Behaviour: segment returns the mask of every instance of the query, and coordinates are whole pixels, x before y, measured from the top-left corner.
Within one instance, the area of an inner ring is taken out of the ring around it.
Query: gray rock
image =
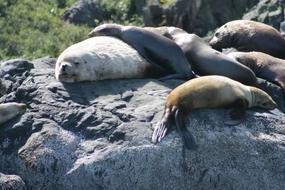
[[[274,27],[278,30],[279,30],[281,21],[284,21],[284,0],[261,0],[259,3],[246,13],[243,17],[243,19],[248,20],[253,20],[268,24]]]
[[[285,22],[284,21],[280,23],[280,31],[283,37],[285,37]]]
[[[146,5],[144,9],[143,17],[145,25],[150,26],[166,25],[177,26],[184,29],[189,32],[193,32],[199,35],[205,35],[210,30],[212,30],[231,20],[238,19],[241,17],[247,8],[250,8],[256,4],[259,0],[240,0],[236,1],[214,0],[188,0],[166,1],[152,1],[148,0]],[[160,3],[165,2],[167,3]]]
[[[79,0],[72,6],[65,11],[62,17],[63,19],[64,20],[74,24],[86,24],[90,26],[95,26],[100,22],[102,22],[105,18],[106,20],[110,19],[110,12],[109,14],[106,10],[105,11],[101,5],[101,0]]]
[[[24,181],[18,176],[16,175],[6,175],[2,173],[0,173],[0,189],[3,190],[24,190],[26,189]]]
[[[278,108],[268,113],[256,109],[248,110],[245,119],[240,125],[232,127],[224,126],[223,121],[226,109],[206,109],[196,110],[188,114],[185,120],[187,127],[194,135],[199,147],[197,151],[186,150],[182,145],[181,139],[175,130],[171,131],[162,142],[155,145],[150,142],[154,126],[160,120],[163,110],[166,96],[174,87],[183,82],[179,80],[170,80],[163,83],[153,79],[143,79],[91,82],[72,84],[64,84],[55,80],[54,73],[55,59],[47,58],[33,61],[33,68],[13,74],[15,80],[0,101],[17,101],[27,103],[30,107],[25,114],[5,124],[0,130],[0,172],[16,174],[22,178],[27,189],[277,189],[285,189],[285,127],[285,116]],[[263,86],[279,102],[281,110],[284,103],[281,91],[274,85],[267,85],[265,81]],[[11,79],[5,77],[2,81],[6,82]]]

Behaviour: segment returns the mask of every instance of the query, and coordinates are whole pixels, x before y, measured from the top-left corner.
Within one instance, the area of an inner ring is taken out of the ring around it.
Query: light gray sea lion
[[[194,78],[191,67],[180,48],[171,40],[165,37],[139,27],[131,26],[125,26],[117,24],[104,24],[97,27],[89,33],[89,37],[98,36],[111,36],[116,37],[120,39],[130,45],[135,49],[146,59],[153,64],[166,69],[176,76],[182,78]]]
[[[103,36],[101,37],[94,37],[75,44],[69,47],[61,53],[57,60],[55,70],[55,75],[56,79],[63,82],[95,81],[109,79],[120,79],[137,78],[154,77],[152,76],[160,77],[168,74],[167,70],[163,68],[159,68],[154,66],[142,57],[140,55],[137,51],[127,44],[114,37]]]
[[[163,115],[161,121],[156,126],[152,138],[153,143],[160,142],[167,132],[170,127],[171,123],[174,119],[176,126],[179,131],[185,145],[189,149],[193,149],[197,148],[194,137],[192,135],[187,129],[183,120],[185,114],[195,109],[200,108],[234,107],[231,113],[231,120],[239,120],[244,116],[246,109],[253,107],[260,107],[266,109],[272,109],[276,108],[276,104],[267,93],[257,88],[244,85],[227,77],[214,75],[212,76],[207,76],[196,78],[182,84],[171,91],[167,98]]]
[[[220,51],[225,48],[233,47],[239,51],[254,51],[263,52],[279,58],[285,58],[285,41],[280,32],[274,28],[268,25],[258,22],[247,20],[234,20],[236,21],[231,21],[227,23],[222,26],[215,32],[214,36],[209,43],[215,49]]]
[[[18,115],[25,113],[25,112],[27,108],[26,104],[20,103],[10,102],[12,103],[4,103],[0,104],[0,125],[1,125],[6,122],[10,120]]]

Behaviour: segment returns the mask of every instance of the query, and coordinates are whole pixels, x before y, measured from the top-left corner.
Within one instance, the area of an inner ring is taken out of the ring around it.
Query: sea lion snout
[[[67,62],[62,62],[60,66],[60,74],[66,74],[70,73],[72,68],[72,64],[71,64]]]
[[[222,46],[221,42],[218,37],[215,36],[209,41],[209,45],[214,49],[218,51],[222,51]]]

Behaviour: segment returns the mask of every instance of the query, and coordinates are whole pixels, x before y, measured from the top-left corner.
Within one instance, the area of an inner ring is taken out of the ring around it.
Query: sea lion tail
[[[193,150],[197,149],[197,145],[195,141],[194,137],[187,129],[183,120],[183,114],[180,109],[176,109],[178,110],[175,110],[175,118],[176,126],[179,132],[181,137],[182,137],[183,142],[187,149]]]
[[[169,124],[170,114],[171,114],[170,112],[170,108],[165,107],[164,113],[161,120],[156,126],[152,136],[152,142],[155,143],[160,142],[162,139],[166,134],[169,128]]]

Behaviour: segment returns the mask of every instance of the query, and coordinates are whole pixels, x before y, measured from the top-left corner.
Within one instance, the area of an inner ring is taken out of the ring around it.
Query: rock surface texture
[[[268,189],[273,190],[285,189],[285,115],[277,109],[270,113],[248,110],[244,121],[240,125],[232,127],[224,126],[223,121],[226,109],[201,109],[189,113],[185,119],[188,129],[193,133],[199,146],[197,151],[186,151],[176,130],[171,131],[161,143],[155,145],[150,142],[154,126],[162,114],[165,99],[169,91],[183,81],[170,80],[162,83],[155,79],[90,82],[75,84],[62,84],[54,79],[54,69],[55,59],[47,58],[31,61],[17,60],[1,63],[0,72],[3,82],[7,87],[6,95],[1,97],[0,102],[16,101],[25,103],[30,106],[25,114],[0,127],[0,171],[6,174],[16,174],[15,180],[6,180],[8,176],[0,175],[0,188],[4,189],[9,185],[15,187],[31,189],[129,189]],[[274,86],[269,88],[273,91],[275,100],[283,96]]]
[[[0,189],[3,190],[24,190],[26,189],[25,184],[22,179],[18,176],[14,175],[6,175],[2,173],[0,173]]]
[[[275,27],[278,31],[280,27],[280,23],[284,21],[284,9],[285,1],[283,0],[261,0],[257,5],[251,8],[243,17],[243,19],[249,20],[253,20],[258,21],[263,23],[268,24],[274,27]]]

